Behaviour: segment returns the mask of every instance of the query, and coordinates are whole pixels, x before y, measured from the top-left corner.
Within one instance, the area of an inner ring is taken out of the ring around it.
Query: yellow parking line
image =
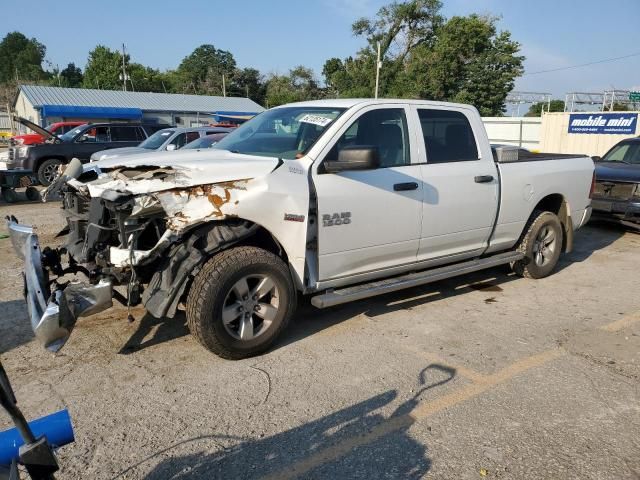
[[[439,364],[455,369],[457,374],[465,378],[474,382],[483,382],[487,376],[481,373],[460,365],[451,363],[450,359],[445,359],[431,352],[424,351],[403,345],[404,349],[432,363]]]
[[[517,375],[544,364],[562,355],[563,351],[555,348],[520,360],[492,375],[481,376],[477,381],[442,397],[423,404],[419,404],[409,413],[401,416],[391,417],[362,435],[347,438],[308,457],[273,474],[263,477],[264,480],[285,480],[300,477],[317,467],[335,460],[345,455],[355,448],[371,443],[384,436],[403,429],[407,429],[416,422],[423,420],[431,415],[461,403],[491,389],[496,386],[509,380]]]
[[[562,351],[558,349],[552,349],[517,361],[500,371],[494,374],[485,376],[476,382],[437,399],[433,401],[418,405],[410,414],[415,420],[421,420],[433,414],[462,402],[486,391],[493,387],[509,380],[519,374],[536,367],[540,366],[561,355]]]
[[[640,321],[640,312],[636,312],[625,316],[618,320],[603,326],[599,327],[602,330],[610,332],[616,332],[630,326],[635,323]]]

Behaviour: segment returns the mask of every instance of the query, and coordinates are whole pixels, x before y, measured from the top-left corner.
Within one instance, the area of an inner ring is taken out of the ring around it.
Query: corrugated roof
[[[247,112],[261,112],[265,109],[248,98],[195,95],[140,92],[130,92],[107,90],[53,87],[49,86],[21,85],[21,90],[34,107],[41,107],[45,105],[68,105],[94,107],[132,107],[147,111],[196,112],[211,112],[224,111]]]

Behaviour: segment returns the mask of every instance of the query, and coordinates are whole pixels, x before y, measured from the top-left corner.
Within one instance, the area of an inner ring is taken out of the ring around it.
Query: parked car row
[[[146,153],[150,151],[170,151],[177,150],[192,142],[211,135],[228,133],[231,129],[218,127],[197,127],[193,128],[167,128],[157,131],[137,146],[116,148],[100,151],[91,155],[90,159],[92,162],[106,159],[139,154]]]
[[[221,127],[206,127],[176,128],[165,124],[149,123],[102,123],[78,124],[78,122],[62,122],[47,128],[43,128],[26,119],[16,119],[35,133],[14,137],[14,143],[9,149],[6,167],[7,171],[33,172],[34,176],[41,185],[48,186],[57,176],[61,165],[66,164],[74,158],[78,158],[83,163],[109,158],[145,153],[154,150],[178,150],[191,142],[209,135],[217,135],[215,142],[232,129]]]

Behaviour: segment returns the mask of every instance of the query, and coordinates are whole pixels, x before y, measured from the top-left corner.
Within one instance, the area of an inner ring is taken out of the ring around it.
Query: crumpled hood
[[[277,167],[280,161],[276,158],[238,154],[224,150],[208,149],[177,152],[154,152],[127,157],[113,158],[84,165],[84,172],[95,170],[100,174],[98,179],[84,183],[77,180],[68,181],[70,185],[79,189],[87,188],[91,196],[112,199],[125,194],[144,194],[197,186],[208,185],[238,180],[247,180],[267,175]]]

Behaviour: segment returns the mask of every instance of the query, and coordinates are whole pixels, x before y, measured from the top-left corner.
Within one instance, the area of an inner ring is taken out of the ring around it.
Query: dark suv
[[[59,166],[67,163],[74,158],[78,158],[83,163],[88,162],[92,154],[98,151],[121,147],[135,146],[158,130],[169,127],[169,125],[159,124],[129,123],[97,123],[81,125],[60,136],[56,136],[29,121],[22,119],[16,119],[21,123],[45,137],[47,142],[37,145],[16,145],[10,148],[7,164],[7,170],[25,170],[32,171],[42,185],[48,186],[57,175]]]

